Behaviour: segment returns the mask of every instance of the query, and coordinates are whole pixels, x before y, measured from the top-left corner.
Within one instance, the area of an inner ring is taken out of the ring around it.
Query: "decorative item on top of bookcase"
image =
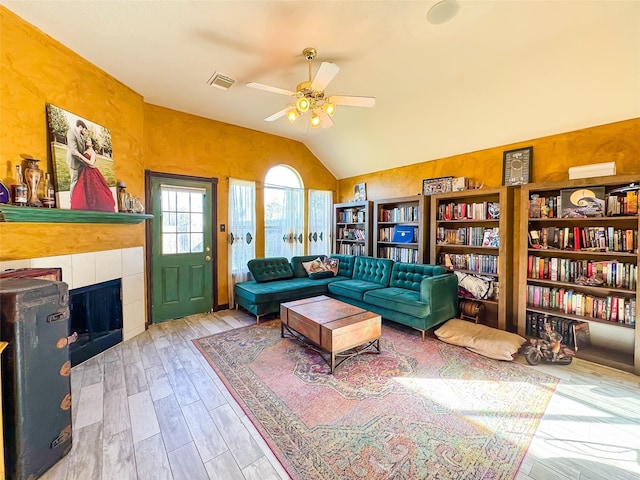
[[[367,199],[366,188],[366,183],[360,183],[354,186],[354,201],[357,202],[366,201]]]
[[[446,176],[444,177],[440,177],[434,178],[424,179],[422,185],[422,195],[426,196],[441,193],[451,192],[453,188],[453,184],[454,176]]]
[[[542,326],[548,323],[569,342],[577,330],[583,339],[588,335],[589,341],[576,344],[577,356],[640,375],[640,333],[636,327],[638,318],[637,299],[640,291],[638,287],[638,221],[638,175],[582,179],[565,182],[530,184],[522,187],[521,194],[522,213],[520,229],[521,242],[519,256],[518,329],[520,334],[536,337]]]
[[[527,147],[506,151],[503,154],[503,185],[508,186],[515,186],[529,183],[531,176],[531,172],[533,157],[533,147]]]
[[[365,256],[371,256],[371,227],[372,201],[362,201],[360,202],[351,202],[336,204],[334,206],[334,236],[333,253],[339,254]]]
[[[374,255],[379,258],[389,258],[395,261],[414,263],[427,263],[427,244],[428,210],[429,197],[421,195],[378,200],[374,204],[375,215],[374,230]]]
[[[506,187],[478,189],[431,195],[431,208],[430,257],[433,262],[444,266],[458,275],[460,286],[460,298],[469,298],[483,304],[485,308],[483,319],[486,323],[504,330],[512,329],[516,326],[508,324],[508,319],[513,318],[512,287],[512,241],[513,233],[512,216],[513,190]]]

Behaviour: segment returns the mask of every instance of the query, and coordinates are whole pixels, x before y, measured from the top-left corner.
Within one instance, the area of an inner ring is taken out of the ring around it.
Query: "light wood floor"
[[[74,446],[71,452],[43,476],[43,480],[171,479],[264,480],[289,478],[255,429],[190,340],[222,331],[255,323],[255,319],[241,312],[223,311],[207,317],[197,316],[154,325],[147,331],[73,368],[71,376],[73,405]],[[535,366],[562,379],[552,399],[516,478],[520,480],[551,480],[640,479],[640,377],[576,360],[571,366]]]

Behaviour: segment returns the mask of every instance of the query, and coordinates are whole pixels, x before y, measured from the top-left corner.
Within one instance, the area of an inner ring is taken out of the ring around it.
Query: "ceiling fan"
[[[307,111],[311,112],[310,125],[315,128],[320,127],[327,128],[333,125],[332,118],[336,110],[337,105],[363,107],[373,107],[375,103],[375,97],[337,95],[327,96],[324,90],[336,75],[340,69],[336,64],[329,62],[322,62],[314,78],[312,80],[312,63],[317,55],[317,51],[314,47],[304,48],[302,53],[308,62],[308,80],[297,85],[296,92],[255,82],[246,83],[248,87],[285,95],[295,98],[295,102],[265,119],[265,121],[274,121],[286,115],[293,124],[299,116]]]

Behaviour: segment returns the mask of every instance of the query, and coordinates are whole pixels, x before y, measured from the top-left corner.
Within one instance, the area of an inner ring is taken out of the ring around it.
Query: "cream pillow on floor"
[[[456,319],[451,319],[437,329],[434,333],[441,340],[447,343],[465,347],[469,350],[492,359],[503,360],[512,360],[526,340],[519,335],[479,324],[475,324],[464,320]]]

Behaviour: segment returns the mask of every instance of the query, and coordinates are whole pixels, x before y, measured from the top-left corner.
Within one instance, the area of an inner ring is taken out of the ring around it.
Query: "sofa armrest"
[[[435,318],[439,319],[443,321],[456,317],[458,313],[458,281],[456,275],[449,273],[424,278],[421,282],[420,289],[420,300],[425,303],[431,306],[431,315]]]

